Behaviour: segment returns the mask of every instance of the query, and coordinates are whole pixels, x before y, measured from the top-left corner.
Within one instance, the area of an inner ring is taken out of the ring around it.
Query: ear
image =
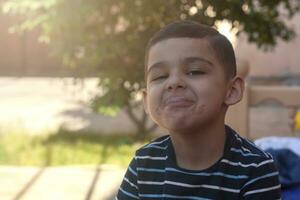
[[[147,104],[148,106],[147,101],[147,93],[146,89],[144,89],[142,90],[143,100],[143,106],[146,113],[147,114],[149,114],[148,109],[148,108]]]
[[[244,80],[240,77],[236,76],[230,81],[228,90],[226,96],[225,101],[224,103],[228,106],[233,105],[237,103],[242,100],[244,88]]]

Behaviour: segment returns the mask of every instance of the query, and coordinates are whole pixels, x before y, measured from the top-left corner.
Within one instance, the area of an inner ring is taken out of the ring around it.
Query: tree
[[[61,59],[66,66],[73,68],[82,76],[89,74],[99,77],[99,86],[104,90],[93,99],[92,107],[98,111],[116,110],[125,106],[128,115],[135,124],[139,133],[146,134],[154,128],[146,127],[148,117],[144,113],[139,116],[133,110],[139,104],[135,97],[144,86],[144,51],[147,41],[159,28],[172,21],[182,19],[190,19],[213,26],[219,21],[226,19],[231,23],[237,34],[244,32],[247,36],[249,41],[256,43],[259,48],[269,49],[275,46],[278,39],[288,41],[295,36],[293,29],[287,25],[286,20],[292,18],[300,9],[300,0],[212,0],[169,0],[165,1],[159,0],[38,0],[5,0],[2,7],[4,13],[19,14],[25,19],[15,26],[13,30],[17,32],[29,30],[38,26],[43,30],[40,37],[41,41],[50,43],[54,53]]]

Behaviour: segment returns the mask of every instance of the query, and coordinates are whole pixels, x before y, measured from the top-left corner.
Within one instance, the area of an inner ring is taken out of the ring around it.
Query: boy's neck
[[[173,133],[175,132],[170,133],[176,157],[177,165],[180,167],[191,170],[202,170],[206,169],[210,167],[214,164],[223,156],[225,143],[226,141],[225,126],[223,122],[223,125],[217,126],[204,127],[200,130],[191,134],[185,133]]]

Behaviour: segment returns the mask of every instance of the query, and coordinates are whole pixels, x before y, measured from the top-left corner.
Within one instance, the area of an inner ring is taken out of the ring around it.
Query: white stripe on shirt
[[[229,164],[234,166],[249,167],[259,167],[268,163],[272,163],[274,161],[272,160],[266,160],[260,163],[256,164],[257,163],[244,164],[240,162],[233,162],[226,159],[222,159],[221,162],[224,163]]]
[[[264,192],[273,190],[278,189],[282,186],[280,184],[278,185],[271,187],[259,189],[246,192],[244,195],[245,196],[252,194],[254,194]]]

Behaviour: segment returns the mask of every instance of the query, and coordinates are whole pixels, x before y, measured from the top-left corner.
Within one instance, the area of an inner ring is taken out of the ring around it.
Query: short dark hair
[[[220,63],[224,65],[226,78],[230,79],[236,75],[236,60],[234,51],[232,45],[228,39],[224,35],[220,34],[217,30],[208,26],[198,23],[194,21],[186,20],[181,21],[177,21],[169,24],[164,27],[157,32],[149,41],[146,48],[145,55],[145,76],[147,69],[148,56],[150,48],[159,42],[169,39],[174,38],[198,38],[203,39],[203,38],[207,39],[211,46],[213,48]]]

